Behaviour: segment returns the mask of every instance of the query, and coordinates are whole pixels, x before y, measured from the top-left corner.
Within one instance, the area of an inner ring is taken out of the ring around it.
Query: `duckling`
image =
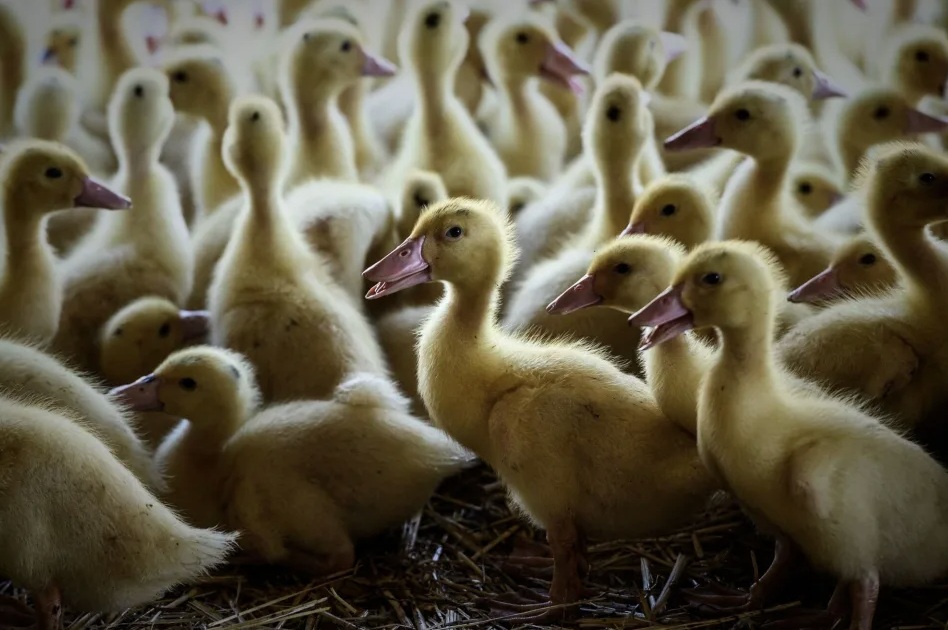
[[[496,115],[488,124],[490,140],[505,164],[509,177],[528,176],[548,182],[562,170],[567,148],[567,128],[556,107],[540,93],[536,78],[557,83],[577,93],[583,90],[575,77],[589,75],[589,68],[537,17],[528,16],[515,19],[495,19],[485,27],[480,39],[480,46],[490,76],[497,86],[500,103]]]
[[[41,404],[25,404],[13,399],[0,400],[0,439],[3,443],[3,508],[0,512],[2,558],[0,571],[14,583],[30,591],[36,604],[37,628],[61,628],[62,605],[84,612],[117,612],[156,599],[173,586],[195,580],[223,562],[234,546],[235,534],[189,527],[142,485],[96,436],[75,423],[72,412]]]
[[[199,51],[182,54],[165,65],[164,70],[170,81],[170,96],[176,111],[199,119],[207,123],[203,134],[195,136],[190,162],[192,166],[192,181],[191,186],[195,196],[196,210],[200,221],[208,217],[226,201],[239,195],[240,189],[237,182],[226,169],[221,154],[222,140],[227,124],[227,108],[236,94],[236,85],[216,53],[206,48]]]
[[[93,49],[96,53],[95,63],[81,66],[80,80],[88,83],[92,89],[90,106],[93,112],[106,110],[119,80],[126,71],[138,66],[138,59],[123,26],[123,18],[126,11],[134,4],[136,0],[97,0],[94,13],[95,27],[94,31],[97,35],[97,42]],[[84,76],[87,71],[95,71],[94,77]]]
[[[409,237],[423,210],[430,206],[448,199],[448,193],[440,176],[436,173],[425,171],[413,171],[406,179],[403,192],[397,225],[397,242],[401,242]],[[443,294],[442,287],[432,284],[415,287],[405,292],[405,299],[407,303],[417,305],[431,305],[438,301]],[[384,334],[380,334],[380,340],[384,342]],[[387,352],[387,356],[392,357],[391,353]]]
[[[943,98],[948,84],[948,37],[944,30],[933,26],[917,24],[908,24],[900,27],[891,38],[888,52],[882,56],[890,61],[882,70],[883,81],[898,90],[911,106],[917,106],[924,96]]]
[[[608,307],[630,315],[642,309],[667,286],[685,254],[685,249],[668,238],[635,234],[620,237],[597,251],[584,276],[551,303],[549,312],[560,315],[595,306]],[[642,351],[654,349],[641,355],[646,380],[663,414],[692,435],[697,435],[697,395],[701,379],[711,366],[712,350],[691,335],[677,337],[674,325],[650,329],[642,337],[640,347]]]
[[[844,198],[842,187],[835,177],[822,164],[808,162],[796,164],[792,170],[793,174],[790,185],[793,197],[799,210],[808,218],[815,219]]]
[[[46,36],[45,47],[43,51],[42,60],[43,64],[54,64],[72,75],[76,75],[81,39],[83,34],[81,24],[70,15],[57,16]]]
[[[54,211],[73,207],[87,207],[119,210],[129,208],[129,200],[91,179],[81,158],[64,146],[43,141],[22,141],[4,147],[0,170],[3,194],[0,201],[5,239],[5,258],[0,279],[0,326],[8,334],[44,345],[50,342],[56,334],[63,305],[63,284],[61,273],[57,270],[55,256],[45,238],[45,218]]]
[[[279,193],[284,175],[286,142],[282,117],[277,105],[271,99],[250,96],[237,98],[231,106],[223,154],[228,168],[244,189],[244,207],[216,271],[207,300],[212,320],[212,343],[244,353],[257,368],[265,401],[327,397],[345,377],[356,370],[386,375],[386,368],[374,334],[359,310],[330,277],[323,258],[308,248],[302,236],[285,213]],[[296,356],[308,366],[302,371],[286,357]],[[284,328],[280,334],[272,334],[274,326]]]
[[[667,237],[682,245],[689,250],[711,238],[713,231],[714,213],[711,198],[700,184],[686,175],[675,174],[667,176],[646,187],[635,200],[628,226],[621,235],[648,234]]]
[[[227,522],[242,531],[241,547],[269,563],[278,563],[315,573],[332,573],[350,568],[354,561],[353,543],[405,521],[423,506],[441,480],[471,465],[472,457],[441,432],[408,415],[406,401],[389,382],[371,374],[355,374],[338,385],[329,400],[293,402],[258,410],[259,394],[249,362],[235,353],[207,347],[199,347],[175,353],[154,372],[126,389],[141,409],[161,407],[189,418],[168,440],[161,451],[183,481],[173,495],[188,512],[206,512],[205,521],[218,519],[209,512],[222,504]],[[292,500],[274,503],[271,499],[277,489]]]
[[[883,293],[894,287],[897,281],[896,270],[886,257],[881,248],[867,235],[861,234],[853,237],[839,248],[827,269],[791,292],[787,298],[792,302],[815,302],[833,300],[845,295],[856,296]]]
[[[549,188],[546,183],[534,178],[526,177],[518,177],[516,178],[511,178],[508,183],[508,191],[509,211],[511,216],[515,217],[528,205],[537,201],[542,198]]]
[[[135,299],[148,295],[163,297],[180,305],[190,290],[192,270],[192,251],[175,180],[169,170],[159,162],[159,154],[174,121],[174,110],[168,95],[168,81],[161,72],[148,68],[136,68],[126,73],[119,82],[109,108],[110,129],[121,166],[114,180],[117,188],[128,193],[135,205],[130,212],[100,216],[94,228],[63,264],[65,293],[59,328],[51,346],[87,371],[97,370],[97,341],[100,329],[114,313]]]
[[[794,555],[800,551],[816,569],[833,574],[839,581],[833,604],[849,590],[852,600],[852,629],[870,630],[880,583],[903,586],[923,584],[948,572],[948,538],[942,532],[944,506],[948,504],[948,472],[921,448],[851,402],[814,389],[802,391],[789,385],[772,345],[776,303],[783,284],[776,260],[757,244],[737,242],[702,245],[686,258],[647,324],[676,326],[679,333],[694,327],[715,327],[723,342],[710,371],[702,382],[698,413],[698,446],[702,461],[719,476],[760,527],[777,537],[777,553],[769,570],[754,584],[742,607],[759,605],[774,591]],[[845,611],[830,610],[835,618]]]
[[[667,140],[665,147],[672,150],[721,146],[739,151],[749,156],[730,179],[720,203],[717,233],[719,238],[741,238],[755,240],[775,251],[795,287],[827,266],[836,244],[828,237],[813,230],[794,209],[790,200],[788,182],[792,162],[798,149],[800,133],[807,119],[806,102],[798,92],[783,85],[749,81],[722,92],[716,100],[707,116]]]
[[[493,467],[509,489],[512,501],[535,523],[546,530],[554,556],[554,576],[549,598],[556,604],[569,604],[581,597],[584,537],[603,539],[638,536],[671,528],[689,519],[714,489],[714,483],[698,461],[692,437],[661,415],[646,386],[587,345],[564,342],[542,342],[502,332],[495,324],[500,288],[515,256],[511,225],[490,202],[454,198],[425,211],[408,240],[365,272],[368,279],[379,281],[366,296],[375,299],[424,282],[437,281],[446,283],[446,295],[422,329],[419,339],[419,390],[434,423]],[[632,508],[647,496],[651,498],[648,512]],[[577,430],[587,422],[595,422],[596,432]]]
[[[26,77],[27,70],[26,57],[26,36],[22,25],[12,6],[0,4],[0,140],[14,135],[14,119],[15,103],[18,92]]]
[[[827,75],[819,70],[810,51],[800,44],[792,43],[779,43],[761,47],[755,50],[733,71],[730,83],[735,84],[746,81],[765,81],[784,84],[795,89],[809,101],[818,101],[823,99],[846,96],[846,92]]]
[[[161,491],[167,487],[161,468],[153,462],[151,450],[142,441],[132,419],[124,408],[108,397],[98,384],[73,371],[68,365],[35,347],[9,338],[1,338],[0,346],[0,396],[28,396],[38,400],[47,400],[67,410],[72,420],[99,438],[120,461],[144,484],[152,490]]]
[[[290,134],[296,141],[295,154],[287,186],[294,187],[310,179],[330,178],[353,181],[359,181],[353,141],[347,122],[338,109],[337,102],[340,94],[362,77],[384,77],[393,75],[396,69],[391,63],[368,52],[358,30],[347,22],[335,18],[303,22],[295,26],[290,37],[293,42],[286,53],[281,71],[281,91],[284,102],[288,104]]]
[[[413,169],[431,170],[440,174],[450,195],[494,200],[503,208],[507,205],[506,168],[452,90],[457,70],[463,59],[469,38],[463,24],[467,11],[454,0],[430,0],[418,6],[406,19],[399,40],[399,50],[402,66],[410,68],[417,92],[417,105],[404,131],[401,146],[393,164],[382,177],[385,187],[395,195],[400,190],[406,173]]]
[[[870,233],[895,268],[900,282],[896,289],[876,296],[839,301],[799,324],[783,338],[777,348],[785,364],[798,375],[816,380],[835,390],[852,391],[877,404],[905,426],[913,427],[944,404],[943,386],[948,368],[941,317],[944,286],[948,286],[948,265],[941,247],[927,234],[926,225],[945,220],[948,194],[948,159],[920,145],[896,143],[875,149],[866,161],[862,184]]]

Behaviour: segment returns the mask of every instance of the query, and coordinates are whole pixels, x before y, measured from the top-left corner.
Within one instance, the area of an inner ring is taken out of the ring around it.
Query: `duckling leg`
[[[797,630],[801,628],[817,629],[822,628],[829,630],[835,628],[846,615],[849,604],[848,598],[850,587],[850,583],[840,580],[837,584],[826,610],[818,611],[808,614],[797,614],[792,617],[773,622],[767,623],[761,626],[762,630]]]
[[[39,593],[34,594],[34,599],[36,604],[37,626],[38,630],[63,630],[61,598],[59,589],[56,585],[51,585]]]
[[[874,571],[869,575],[849,584],[852,601],[852,617],[850,630],[871,630],[874,615],[879,593],[879,575]]]

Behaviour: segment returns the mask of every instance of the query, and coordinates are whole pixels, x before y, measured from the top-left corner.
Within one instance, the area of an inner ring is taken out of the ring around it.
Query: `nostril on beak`
[[[400,257],[404,257],[408,255],[409,255],[409,251],[406,249],[407,250],[402,250],[399,254]]]

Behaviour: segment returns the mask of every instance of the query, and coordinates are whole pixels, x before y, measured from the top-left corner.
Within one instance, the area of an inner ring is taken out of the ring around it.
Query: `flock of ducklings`
[[[482,460],[495,471],[519,512],[547,534],[555,566],[548,602],[566,605],[582,599],[585,541],[661,535],[697,517],[714,495],[726,490],[777,544],[773,564],[746,593],[691,595],[725,612],[763,606],[798,558],[840,580],[824,620],[870,629],[880,585],[919,586],[948,573],[948,472],[919,444],[927,426],[944,422],[948,399],[948,249],[940,243],[948,217],[948,44],[943,3],[906,0],[517,0],[391,0],[384,21],[374,0],[199,3],[192,0],[1,0],[0,5],[0,198],[5,250],[0,289],[0,574],[31,593],[34,611],[14,599],[3,604],[1,624],[59,628],[63,609],[109,611],[140,605],[224,562],[236,547],[256,561],[322,575],[352,567],[355,544],[417,514],[442,480]],[[549,609],[498,601],[539,621]]]

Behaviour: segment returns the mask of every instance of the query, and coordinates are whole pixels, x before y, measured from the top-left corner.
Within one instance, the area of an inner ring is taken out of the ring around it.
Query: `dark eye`
[[[929,185],[935,182],[936,178],[935,174],[929,173],[924,173],[919,176],[919,181],[924,184]]]
[[[812,185],[808,183],[801,183],[798,188],[799,192],[804,195],[808,195],[812,193]]]
[[[45,174],[46,177],[52,179],[57,179],[63,177],[63,171],[59,168],[55,167],[51,167],[46,169]]]
[[[351,41],[347,40],[345,40],[341,45],[340,50],[343,52],[348,52],[350,51],[352,46]]]
[[[719,273],[712,272],[704,275],[701,280],[704,284],[711,285],[717,285],[721,283],[722,279]]]
[[[415,203],[418,208],[423,208],[427,207],[431,202],[419,193],[416,193],[413,198],[413,202]]]
[[[433,29],[438,27],[440,23],[441,19],[441,15],[438,13],[431,13],[426,16],[424,24],[428,29]]]
[[[173,74],[173,81],[180,83],[184,83],[188,81],[188,74],[184,71],[178,71]]]
[[[884,106],[879,106],[873,113],[873,117],[880,120],[888,117],[891,112],[889,108]]]
[[[515,214],[520,212],[525,206],[525,202],[519,202],[512,204],[510,208],[511,213]]]
[[[123,332],[123,328],[121,326],[114,331],[114,336],[122,336]]]
[[[302,36],[304,42],[308,42],[309,41],[311,37],[311,33],[307,32],[303,34],[303,38]]]
[[[135,97],[139,98],[143,97],[144,93],[144,88],[140,85],[136,85],[134,88],[134,93]]]
[[[260,115],[259,111],[255,111],[251,114],[250,118],[251,122],[256,122],[260,119]]]
[[[631,266],[625,262],[621,262],[616,264],[614,268],[614,272],[618,274],[625,275],[631,272]]]
[[[803,73],[802,69],[799,67],[795,67],[793,71],[793,75],[796,79],[797,78],[801,77]]]
[[[447,238],[450,240],[456,240],[460,239],[463,234],[463,229],[459,226],[453,226],[445,232],[446,239]]]
[[[928,62],[930,58],[928,52],[920,50],[915,53],[915,60],[919,62]]]
[[[871,253],[866,253],[859,259],[859,263],[863,265],[871,265],[875,263],[877,259],[875,255]]]
[[[197,385],[196,381],[191,378],[184,378],[179,381],[179,386],[183,389],[188,391],[192,391],[196,389]]]
[[[674,215],[677,210],[676,206],[672,204],[666,204],[661,210],[661,214],[666,217]]]
[[[76,47],[78,44],[78,39],[74,37],[69,40],[68,45],[71,47]]]
[[[620,120],[622,114],[622,110],[616,106],[612,106],[607,109],[606,115],[609,120],[613,122]]]
[[[529,42],[529,35],[524,32],[518,32],[516,35],[516,41],[521,44],[525,44]]]
[[[159,336],[163,338],[168,337],[171,331],[171,327],[169,323],[164,323],[160,328],[158,332]]]
[[[750,113],[747,109],[743,109],[743,108],[736,111],[735,114],[736,118],[741,121],[748,121],[751,117]]]

